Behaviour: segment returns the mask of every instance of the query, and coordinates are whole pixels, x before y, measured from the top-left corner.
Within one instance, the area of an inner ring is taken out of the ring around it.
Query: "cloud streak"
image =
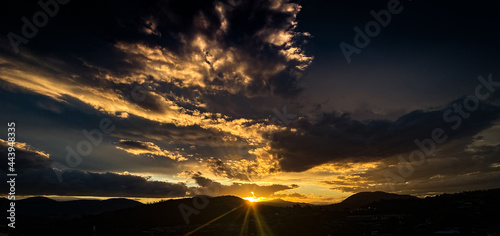
[[[145,142],[129,140],[123,140],[123,139],[118,142],[116,148],[125,151],[134,155],[142,155],[147,154],[156,156],[160,156],[167,157],[173,160],[180,161],[185,161],[188,159],[177,152],[173,152],[166,150],[162,149],[158,146],[151,142]]]

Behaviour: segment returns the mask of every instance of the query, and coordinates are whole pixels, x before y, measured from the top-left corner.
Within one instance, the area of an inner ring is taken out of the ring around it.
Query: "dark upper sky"
[[[378,190],[426,195],[435,193],[499,187],[500,173],[500,108],[498,71],[500,46],[499,19],[494,2],[374,1],[299,1],[275,0],[237,1],[53,1],[11,1],[0,3],[0,101],[3,111],[0,117],[3,123],[15,120],[19,145],[18,164],[22,194],[146,197],[174,197],[194,195],[214,182],[224,193],[246,197],[252,191],[263,197],[280,197],[309,202],[332,202],[351,192]],[[108,122],[113,129],[104,133],[101,122]],[[341,48],[353,51],[347,57]],[[0,137],[7,141],[6,131]]]

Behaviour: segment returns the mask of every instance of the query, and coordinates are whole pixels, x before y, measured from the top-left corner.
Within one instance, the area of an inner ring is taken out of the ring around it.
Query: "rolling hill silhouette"
[[[272,200],[259,202],[258,204],[261,205],[273,206],[280,207],[293,207],[294,205],[298,205],[302,207],[307,206],[312,206],[312,204],[296,202],[293,202],[280,199],[274,199]]]
[[[350,196],[341,202],[336,204],[333,204],[329,206],[332,209],[340,210],[345,209],[354,209],[362,207],[371,203],[383,200],[414,200],[419,198],[409,195],[401,195],[390,193],[378,191],[375,192],[362,192],[354,194]]]
[[[39,217],[55,219],[70,219],[86,215],[93,215],[111,211],[144,205],[142,203],[129,199],[119,198],[104,200],[83,200],[61,201],[52,200],[52,199],[44,197],[33,197],[16,201],[16,214],[22,218],[25,217]],[[1,198],[0,203],[7,209],[8,200],[4,198]]]

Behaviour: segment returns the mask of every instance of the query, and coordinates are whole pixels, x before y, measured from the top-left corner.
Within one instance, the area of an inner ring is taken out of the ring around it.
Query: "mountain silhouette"
[[[312,204],[296,202],[293,202],[280,199],[273,199],[273,200],[258,202],[258,204],[263,205],[273,206],[278,207],[292,207],[296,205],[298,205],[302,207],[308,206],[312,206]]]
[[[105,200],[84,200],[58,201],[44,197],[32,197],[16,201],[16,213],[21,219],[27,217],[39,217],[55,219],[71,219],[86,215],[94,215],[106,212],[144,205],[141,203],[133,200],[122,198],[117,198]],[[7,209],[7,205],[10,201],[4,198],[0,202]]]
[[[338,209],[354,209],[362,207],[371,203],[383,200],[411,200],[418,199],[417,197],[409,195],[401,195],[379,191],[374,192],[362,192],[354,194],[350,196],[341,202],[339,203],[330,205],[331,208]]]

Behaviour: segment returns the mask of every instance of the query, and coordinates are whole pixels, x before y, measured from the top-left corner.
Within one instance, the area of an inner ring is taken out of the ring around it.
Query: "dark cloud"
[[[195,190],[197,194],[202,194],[209,195],[213,194],[222,195],[234,195],[242,197],[248,197],[252,196],[252,191],[256,197],[265,197],[267,198],[273,196],[277,192],[285,190],[295,189],[300,186],[294,184],[289,186],[277,184],[267,185],[269,186],[263,186],[251,183],[233,183],[230,185],[224,185],[222,184],[202,176],[202,175],[199,171],[198,173],[194,173],[192,177],[195,181],[201,188]]]
[[[282,170],[287,171],[303,171],[324,163],[348,159],[352,161],[368,161],[407,152],[418,148],[414,142],[417,138],[419,140],[430,138],[432,131],[436,128],[442,128],[451,140],[474,135],[483,130],[492,126],[500,117],[500,108],[487,104],[481,104],[478,110],[472,113],[469,119],[463,119],[462,125],[456,130],[451,129],[455,122],[448,123],[443,120],[443,112],[449,108],[431,111],[414,111],[393,122],[382,120],[370,120],[365,122],[354,120],[348,114],[324,113],[315,121],[300,119],[290,125],[286,131],[274,133],[270,150],[279,157]],[[462,103],[461,99],[455,101]]]
[[[207,187],[214,183],[212,180],[202,176],[201,172],[197,172],[192,175],[192,179],[195,180],[196,184],[197,184],[202,187]]]
[[[179,197],[183,197],[187,195],[189,189],[184,183],[170,183],[159,181],[151,181],[143,177],[134,175],[110,173],[102,173],[86,172],[75,170],[60,171],[48,168],[41,170],[27,170],[22,172],[23,176],[18,179],[20,187],[18,192],[22,195],[48,195],[83,196],[127,197],[154,197],[158,198]],[[61,175],[63,182],[59,182],[56,173]]]
[[[332,186],[332,190],[347,192],[376,191],[394,191],[400,193],[422,195],[430,194],[459,192],[469,190],[490,189],[500,187],[500,164],[498,157],[500,154],[500,145],[477,145],[472,138],[464,138],[444,144],[444,146],[438,149],[434,155],[425,159],[425,162],[419,165],[415,162],[401,162],[398,157],[391,157],[381,160],[381,163],[361,173],[335,176],[335,180],[329,181],[323,181],[323,183]],[[408,152],[400,155],[404,160],[408,159]],[[388,178],[388,172],[393,176],[397,176],[402,179]]]
[[[15,164],[20,167],[28,169],[41,169],[45,168],[50,165],[51,162],[49,158],[49,155],[43,152],[36,150],[32,147],[21,143],[22,144],[17,144],[13,147],[14,159]],[[11,147],[7,141],[0,139],[1,154],[6,157],[8,156],[8,147]],[[3,166],[4,166],[3,170],[7,170],[7,160]]]
[[[299,90],[298,75],[308,66],[312,59],[304,55],[300,48],[305,34],[295,31],[296,15],[300,10],[300,6],[287,0],[257,0],[253,1],[196,1],[192,2],[172,1],[113,1],[104,3],[99,1],[71,2],[60,6],[58,13],[29,43],[21,46],[20,52],[30,51],[54,62],[58,70],[70,74],[79,74],[79,82],[108,87],[113,85],[102,79],[107,75],[122,78],[126,78],[147,67],[147,55],[133,53],[117,46],[117,44],[139,44],[152,49],[159,48],[169,53],[169,59],[177,60],[177,64],[165,61],[164,67],[183,67],[185,63],[203,63],[202,79],[203,87],[191,84],[191,89],[241,92],[249,96],[272,93],[288,96]],[[19,3],[9,2],[2,8],[10,10],[0,18],[5,22],[10,22],[40,10],[37,3]],[[19,34],[23,23],[19,20],[18,24],[4,24],[0,29],[3,35],[13,32]],[[155,78],[159,80],[169,80],[181,87],[189,84],[174,73],[166,73],[163,78]],[[154,94],[150,100],[142,105],[153,110],[161,108],[154,105]],[[11,55],[10,43],[6,40],[1,54]],[[199,37],[205,46],[194,45]],[[194,55],[204,59],[200,61],[192,61]]]
[[[17,174],[16,181],[17,187],[15,192],[19,195],[54,195],[77,196],[94,196],[117,197],[179,197],[186,196],[190,190],[184,183],[170,183],[159,181],[151,181],[146,178],[139,176],[127,174],[105,173],[98,173],[67,169],[57,169],[58,165],[52,166],[53,162],[49,158],[47,154],[36,150],[25,144],[18,144],[16,147],[16,160]],[[7,157],[6,149],[7,143],[1,139],[2,143],[1,154]],[[2,169],[3,176],[5,176],[6,169]]]
[[[253,172],[251,169],[247,170],[248,171],[244,173],[240,172],[229,166],[223,161],[219,158],[216,158],[213,157],[209,158],[205,161],[207,166],[209,170],[217,176],[232,179],[246,180],[245,181],[251,180],[250,176],[252,176]]]
[[[125,148],[137,149],[148,150],[152,150],[152,146],[147,143],[141,142],[142,141],[125,140],[121,140],[118,142],[118,146]]]

